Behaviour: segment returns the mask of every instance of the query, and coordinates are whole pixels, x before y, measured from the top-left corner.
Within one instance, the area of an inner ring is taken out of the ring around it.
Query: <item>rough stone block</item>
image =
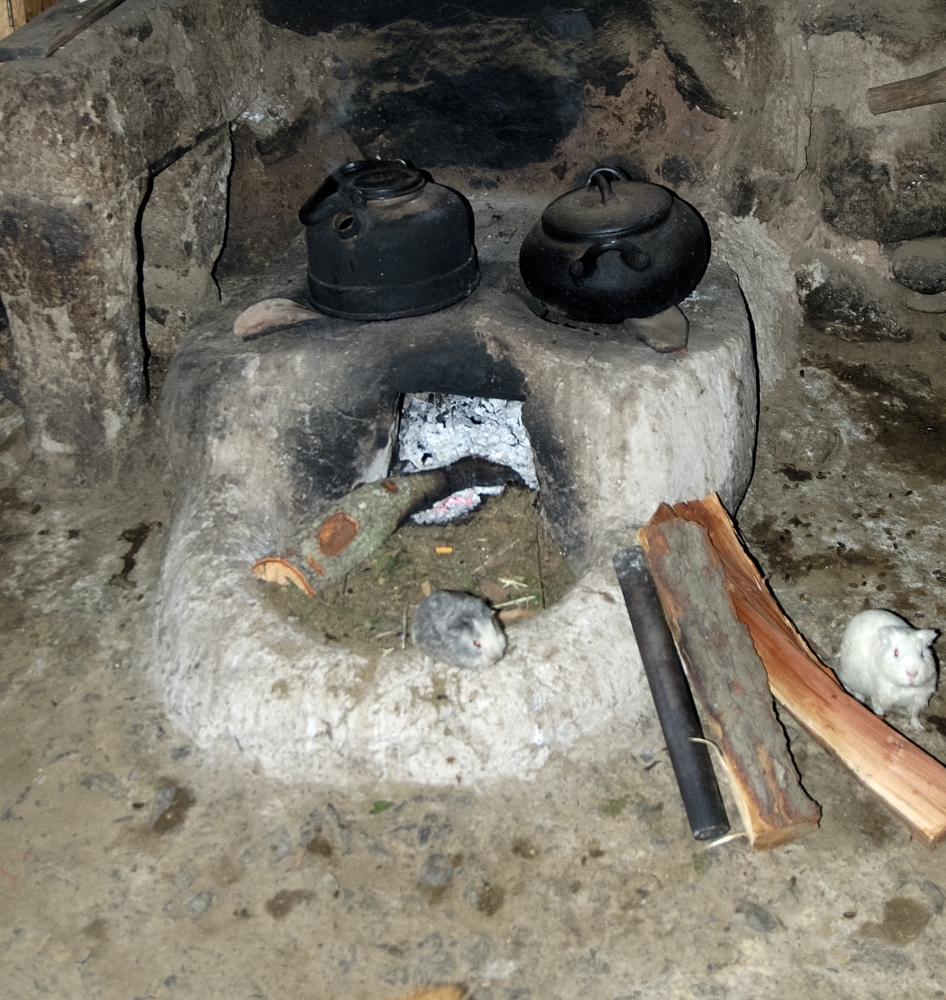
[[[912,331],[901,321],[894,291],[897,285],[872,273],[865,273],[842,267],[838,262],[830,259],[813,259],[800,266],[796,273],[796,284],[807,322],[813,328],[849,341],[908,341]]]
[[[219,291],[213,276],[213,270],[223,245],[226,227],[228,177],[231,165],[231,151],[228,131],[224,128],[189,151],[155,177],[141,217],[142,271],[142,288],[145,310],[145,332],[148,350],[168,363],[184,332],[198,315],[219,302]]]

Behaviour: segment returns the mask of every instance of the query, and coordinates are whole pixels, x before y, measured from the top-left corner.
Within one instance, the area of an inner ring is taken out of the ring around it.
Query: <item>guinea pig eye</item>
[[[481,644],[478,640],[474,640],[473,643],[474,647],[479,648]]]
[[[893,652],[893,654],[895,657],[899,657],[899,649],[897,648],[895,648]]]

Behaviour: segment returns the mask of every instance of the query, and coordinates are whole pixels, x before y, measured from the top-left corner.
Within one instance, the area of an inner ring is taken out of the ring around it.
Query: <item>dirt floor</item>
[[[553,758],[533,782],[439,788],[378,784],[343,791],[317,785],[285,786],[258,772],[239,753],[210,757],[173,727],[147,677],[156,582],[174,485],[148,467],[108,492],[51,497],[23,465],[23,438],[16,410],[0,408],[0,591],[0,949],[4,998],[226,998],[386,1000],[413,983],[461,981],[477,1000],[728,998],[908,998],[944,996],[946,976],[941,944],[946,904],[946,848],[929,853],[892,820],[834,760],[785,719],[804,786],[824,811],[819,831],[770,853],[755,853],[741,839],[708,849],[689,833],[658,728],[651,720],[634,735],[634,754],[614,754],[606,733],[569,760]],[[889,607],[925,628],[946,622],[946,344],[931,322],[908,344],[854,345],[810,334],[797,370],[763,398],[756,476],[737,520],[786,611],[827,658],[835,653],[845,621],[864,607]],[[931,702],[918,742],[946,762],[946,690]],[[528,568],[515,566],[492,581],[513,599]],[[366,631],[398,633],[397,612]],[[417,581],[440,579],[416,565]]]

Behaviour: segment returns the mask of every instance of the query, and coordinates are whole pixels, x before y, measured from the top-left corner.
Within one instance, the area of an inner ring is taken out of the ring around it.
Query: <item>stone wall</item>
[[[54,476],[81,483],[112,474],[148,398],[147,356],[157,376],[188,322],[217,299],[215,280],[257,268],[299,237],[298,207],[329,170],[355,156],[404,155],[463,191],[519,191],[553,197],[578,183],[592,166],[609,161],[676,190],[703,212],[713,230],[715,252],[736,270],[753,314],[763,389],[793,362],[802,321],[848,338],[908,337],[917,313],[894,278],[894,254],[905,241],[939,238],[946,228],[946,175],[936,154],[946,122],[943,104],[875,117],[866,108],[867,87],[933,70],[946,33],[946,10],[901,1],[858,5],[716,0],[590,0],[579,7],[540,0],[464,0],[440,7],[415,0],[356,0],[344,5],[286,0],[228,5],[208,0],[128,0],[48,59],[6,64],[0,79],[0,297],[9,325],[0,324],[0,389],[22,406],[33,452]]]
[[[147,397],[146,338],[150,333],[159,356],[174,344],[175,331],[160,330],[170,298],[183,318],[194,315],[216,295],[208,283],[225,227],[225,199],[219,190],[228,173],[230,125],[256,108],[277,101],[293,58],[292,41],[272,56],[273,36],[251,8],[213,3],[129,0],[47,59],[7,63],[0,84],[0,294],[9,322],[9,337],[0,337],[0,373],[24,411],[34,458],[44,461],[52,478],[73,483],[101,480],[113,474]],[[178,228],[180,250],[172,253],[160,233],[162,217]],[[306,61],[320,66],[321,40],[305,39]],[[309,102],[320,102],[320,88],[314,71],[304,81]],[[187,165],[212,145],[216,162],[203,167]],[[207,217],[207,201],[216,206],[216,219]],[[197,253],[194,268],[183,266]]]

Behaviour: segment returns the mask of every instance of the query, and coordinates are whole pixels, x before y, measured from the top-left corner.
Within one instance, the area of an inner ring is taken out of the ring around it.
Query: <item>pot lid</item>
[[[667,215],[673,203],[673,194],[658,185],[632,181],[624,171],[617,167],[604,166],[591,171],[584,186],[564,194],[547,206],[542,216],[543,228],[551,234],[566,238],[587,238],[610,237],[638,232],[651,228]]]
[[[402,160],[353,161],[338,170],[337,176],[340,189],[347,191],[358,191],[366,200],[375,200],[398,197],[417,191],[425,185],[426,179],[421,171]]]

